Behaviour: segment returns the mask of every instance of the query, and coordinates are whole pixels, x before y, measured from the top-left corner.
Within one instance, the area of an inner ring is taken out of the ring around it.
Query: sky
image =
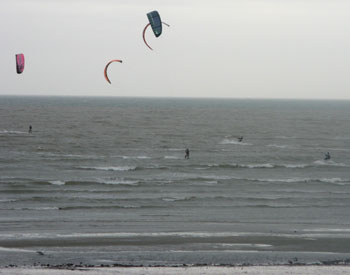
[[[0,0],[0,32],[1,36],[0,51],[0,95],[50,95],[95,96],[186,97],[344,99],[350,99],[350,79],[348,75],[350,64],[350,1],[346,0],[59,0]],[[156,38],[150,29],[146,32],[147,41],[155,51],[147,48],[142,39],[142,32],[148,21],[146,14],[156,9],[163,20],[171,26],[164,26],[162,35]],[[16,75],[15,53],[25,53],[26,65],[23,74]],[[114,63],[109,66],[110,85],[104,78],[103,71],[106,64],[113,59],[122,59],[123,63]]]

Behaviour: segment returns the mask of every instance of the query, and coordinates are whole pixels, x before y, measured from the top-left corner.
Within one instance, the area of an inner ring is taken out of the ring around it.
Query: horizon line
[[[151,99],[192,99],[190,100],[197,99],[204,99],[211,100],[209,99],[218,100],[222,99],[225,100],[290,100],[303,101],[301,100],[310,101],[350,101],[350,98],[296,98],[298,97],[293,98],[263,97],[203,97],[196,97],[190,96],[192,97],[180,96],[138,96],[104,95],[61,95],[55,94],[51,95],[29,94],[0,94],[0,97],[57,97],[61,98],[65,97],[74,98],[118,98]]]

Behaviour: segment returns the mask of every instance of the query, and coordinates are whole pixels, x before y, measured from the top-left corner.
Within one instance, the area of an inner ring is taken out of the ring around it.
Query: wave
[[[101,180],[100,183],[110,185],[136,185],[140,182],[137,180]]]
[[[149,208],[159,208],[159,206],[155,206],[149,205],[150,206],[140,205],[98,205],[94,206],[86,205],[80,205],[76,206],[69,206],[59,207],[58,211],[59,210],[65,211],[74,210],[88,210],[115,209],[133,209],[140,208],[144,209]]]
[[[332,160],[316,160],[318,161],[314,161],[314,164],[318,166],[331,166],[346,167],[350,167],[350,165],[349,165],[342,163],[338,163]]]
[[[292,149],[296,148],[290,145],[273,144],[272,144],[269,144],[265,146],[270,147],[284,149],[290,148],[288,149]]]
[[[38,152],[37,154],[45,158],[60,159],[73,159],[71,160],[78,159],[100,159],[103,157],[95,155],[90,155],[72,154],[61,154],[49,152]],[[40,149],[42,149],[41,147]]]
[[[9,130],[3,129],[5,130],[0,130],[0,135],[24,135],[22,134],[28,135],[28,132],[19,131],[13,130]]]
[[[66,182],[59,180],[53,180],[55,181],[50,181],[48,182],[54,185],[65,185],[66,183]]]
[[[187,201],[195,199],[197,199],[200,197],[190,196],[188,197],[166,197],[162,198],[162,200],[168,202],[183,201]]]
[[[295,139],[298,137],[292,136],[277,136],[274,138],[283,139]]]
[[[143,155],[139,155],[141,156],[121,156],[121,158],[126,159],[151,159],[151,157]]]
[[[6,209],[7,210],[12,210],[29,211],[45,211],[58,210],[61,208],[53,206],[51,207],[22,207],[18,208]]]
[[[14,199],[0,199],[0,203],[4,203],[15,202],[18,200]]]
[[[0,247],[0,251],[12,252],[16,252],[16,253],[20,252],[31,253],[38,253],[38,251],[36,250],[32,250],[24,249],[16,248]]]
[[[105,166],[107,167],[101,166],[92,167],[86,166],[81,166],[77,168],[79,169],[88,170],[93,170],[110,171],[132,171],[137,169],[137,167],[135,166]]]
[[[333,161],[329,161],[319,160],[309,164],[305,163],[294,163],[296,164],[290,163],[279,164],[269,163],[261,163],[241,164],[237,163],[219,164],[210,164],[198,166],[194,169],[201,170],[205,170],[215,168],[219,168],[223,169],[228,168],[230,169],[235,168],[260,169],[271,169],[278,168],[297,169],[301,169],[313,167],[323,166],[346,167],[350,167],[350,165],[342,163],[338,163]]]
[[[173,231],[175,232],[109,232],[101,233],[97,232],[85,233],[70,233],[66,234],[52,233],[10,233],[0,234],[0,239],[68,239],[91,238],[167,238],[171,237],[192,238],[211,238],[234,237],[278,237],[299,238],[316,236],[321,237],[329,237],[333,235],[331,232],[323,234],[319,233],[314,234],[310,233],[288,234],[290,233],[278,233],[270,232],[272,233],[262,232],[236,232],[232,231],[210,232],[203,231],[191,232],[184,232],[186,231],[179,232]],[[347,231],[344,236],[348,237]]]
[[[350,180],[343,179],[339,178],[299,178],[279,179],[260,179],[248,178],[244,180],[262,182],[270,182],[275,183],[273,182],[292,183],[308,183],[313,182],[328,183],[344,185],[346,184],[350,184]]]
[[[182,148],[168,148],[167,151],[186,151]]]
[[[332,232],[336,233],[341,232],[350,232],[350,229],[340,228],[316,228],[312,229],[304,229],[301,231],[308,232]]]
[[[183,159],[183,157],[175,156],[164,156],[164,159]]]
[[[182,178],[173,179],[172,183],[177,182],[181,182],[185,183],[190,182],[211,181],[230,181],[234,180],[241,181],[253,182],[262,183],[315,183],[327,183],[341,185],[346,185],[350,184],[350,179],[344,179],[336,177],[332,178],[313,178],[309,177],[303,178],[296,177],[292,178],[256,178],[240,177],[224,175],[223,176],[215,175],[206,175],[192,174],[188,174],[181,177]]]
[[[230,145],[228,144],[238,145],[249,146],[253,144],[250,143],[240,142],[236,139],[224,138],[226,139],[224,139],[219,143],[222,145]]]
[[[304,168],[311,167],[311,165],[305,164],[278,164],[266,163],[246,164],[241,164],[233,163],[231,164],[208,164],[208,165],[201,168],[200,169],[220,168],[245,168],[252,169],[265,168],[269,169],[278,168],[287,168],[291,169]]]

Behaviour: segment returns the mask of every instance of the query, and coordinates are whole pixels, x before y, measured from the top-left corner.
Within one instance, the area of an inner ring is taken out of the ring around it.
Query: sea
[[[156,266],[211,265],[337,264],[350,264],[350,101],[159,98],[0,96],[0,266],[66,265],[71,266]],[[190,159],[185,159],[185,148],[190,150]],[[323,160],[328,151],[332,159]]]

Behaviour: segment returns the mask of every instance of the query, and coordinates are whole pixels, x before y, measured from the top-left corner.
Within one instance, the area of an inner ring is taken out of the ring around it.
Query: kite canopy
[[[143,31],[143,38],[144,42],[147,46],[149,49],[153,50],[149,45],[146,40],[145,35],[146,31],[149,26],[151,26],[154,34],[157,38],[158,37],[161,35],[162,31],[162,24],[164,24],[169,27],[169,25],[161,21],[161,19],[159,14],[157,11],[154,11],[147,13],[147,15],[149,22],[146,26]]]
[[[20,54],[16,54],[16,66],[17,74],[21,74],[23,72],[25,63],[24,55],[22,53]]]
[[[110,64],[114,62],[118,62],[122,63],[122,60],[111,60],[110,63],[109,61],[105,67],[104,72],[105,79],[111,84],[111,82],[108,77],[107,72],[107,70]]]
[[[153,31],[155,36],[158,37],[161,35],[162,31],[162,24],[160,16],[158,12],[157,11],[153,11],[148,13],[147,14],[148,19]]]

